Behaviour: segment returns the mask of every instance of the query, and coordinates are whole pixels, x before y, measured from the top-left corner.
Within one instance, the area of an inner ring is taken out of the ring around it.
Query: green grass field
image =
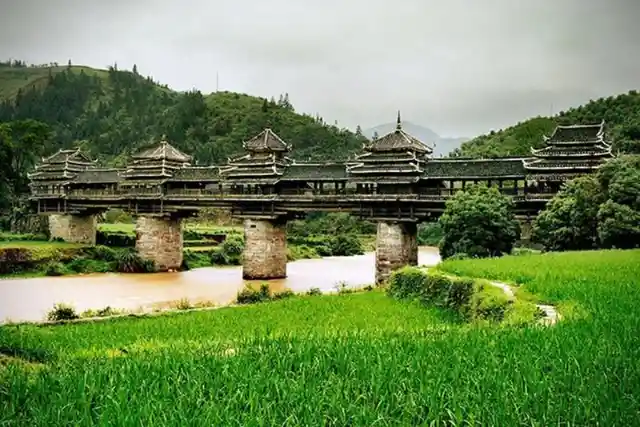
[[[144,318],[55,326],[4,326],[0,332],[0,414],[0,423],[34,426],[107,424],[112,425],[466,425],[503,426],[594,425],[637,426],[640,392],[640,251],[604,251],[596,252],[514,256],[493,260],[446,261],[440,268],[451,273],[490,277],[519,283],[541,300],[560,305],[564,319],[554,327],[529,326],[516,328],[486,324],[468,324],[451,315],[411,303],[398,302],[378,291],[346,295],[302,297],[245,307]]]

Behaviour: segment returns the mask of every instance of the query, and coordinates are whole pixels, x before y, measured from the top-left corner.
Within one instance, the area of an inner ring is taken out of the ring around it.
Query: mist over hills
[[[402,126],[405,131],[422,141],[428,145],[434,148],[433,157],[438,157],[445,156],[454,150],[460,147],[462,143],[467,141],[471,138],[458,137],[458,138],[442,137],[429,128],[407,121],[403,121]],[[380,136],[393,131],[396,126],[396,122],[392,122],[375,126],[362,131],[364,136],[371,139],[376,132]]]

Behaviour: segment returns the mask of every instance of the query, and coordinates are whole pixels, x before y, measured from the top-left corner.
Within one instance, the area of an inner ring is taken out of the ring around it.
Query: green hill
[[[460,148],[451,154],[456,156],[485,157],[530,155],[530,147],[540,148],[543,144],[543,135],[549,135],[556,125],[599,123],[601,120],[605,120],[608,139],[613,140],[615,149],[623,152],[640,153],[640,94],[636,91],[631,91],[626,94],[591,101],[585,105],[562,112],[553,117],[536,117],[499,131],[480,136],[462,144]]]
[[[198,91],[177,92],[140,75],[135,71],[122,71],[114,67],[104,70],[73,66],[26,66],[20,62],[0,63],[0,122],[33,119],[48,125],[53,130],[42,154],[62,148],[81,146],[108,164],[121,164],[129,154],[157,140],[164,134],[179,148],[193,155],[198,164],[224,163],[228,157],[242,151],[241,142],[258,133],[267,125],[294,146],[293,157],[300,159],[323,160],[342,159],[361,148],[364,138],[347,130],[328,125],[320,118],[296,113],[286,94],[277,100],[261,98],[238,93],[222,92],[204,95]]]

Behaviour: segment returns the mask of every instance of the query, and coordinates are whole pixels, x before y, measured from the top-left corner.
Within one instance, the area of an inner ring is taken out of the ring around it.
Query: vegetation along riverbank
[[[334,295],[297,296],[241,307],[134,319],[130,318],[52,326],[4,326],[0,328],[0,421],[31,425],[57,425],[73,423],[158,424],[250,424],[259,418],[268,424],[290,425],[345,424],[369,425],[373,423],[419,425],[434,421],[473,425],[634,425],[638,411],[632,396],[639,395],[640,289],[635,282],[640,273],[640,250],[509,255],[498,259],[449,260],[438,266],[439,274],[492,278],[510,283],[523,301],[552,303],[558,307],[564,319],[548,329],[531,322],[513,323],[469,317],[442,304],[443,300],[426,296],[429,292],[401,298],[390,289],[393,299],[382,290]]]
[[[52,276],[104,272],[150,272],[151,266],[136,255],[135,248],[135,224],[128,222],[99,223],[96,247],[47,240],[46,234],[19,234],[7,232],[0,233],[0,277]],[[343,214],[311,215],[307,220],[292,221],[288,228],[288,257],[289,261],[330,256],[352,256],[375,250],[375,225]],[[196,223],[188,223],[183,232],[184,244],[184,260],[182,268],[187,269],[217,266],[240,265],[244,242],[242,226]],[[421,245],[437,245],[442,235],[437,224],[422,226],[419,240]]]

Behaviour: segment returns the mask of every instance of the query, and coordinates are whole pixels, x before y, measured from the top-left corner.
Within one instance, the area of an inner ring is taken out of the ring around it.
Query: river
[[[187,298],[191,303],[208,301],[221,305],[229,304],[234,301],[238,292],[247,284],[256,284],[242,279],[241,267],[203,268],[182,272],[146,274],[93,274],[89,275],[0,280],[0,324],[9,321],[42,321],[57,302],[71,304],[78,313],[90,309],[101,309],[108,306],[118,309],[144,311],[171,307],[176,301]],[[287,279],[268,281],[273,292],[288,289],[296,293],[318,288],[324,291],[334,290],[338,284],[343,283],[349,287],[360,287],[374,283],[375,267],[375,257],[373,252],[366,255],[303,260],[287,263]],[[435,266],[440,260],[437,248],[421,247],[419,251],[419,265]]]

